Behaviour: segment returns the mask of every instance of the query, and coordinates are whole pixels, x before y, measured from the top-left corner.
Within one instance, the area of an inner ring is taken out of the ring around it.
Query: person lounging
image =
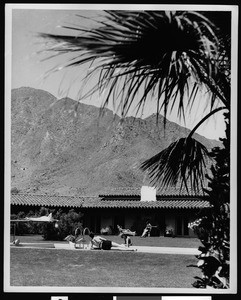
[[[132,240],[131,242],[130,236],[135,236],[136,234],[136,232],[135,231],[131,231],[128,229],[123,229],[121,226],[117,225],[117,229],[118,227],[120,237],[124,239],[124,242],[125,246],[129,247],[130,246],[132,245]]]
[[[153,226],[151,225],[149,221],[146,222],[146,227],[145,227],[141,236],[142,237],[150,236],[151,230]]]
[[[127,236],[135,236],[136,235],[136,231],[132,231],[128,229],[123,229],[121,226],[117,225],[118,231],[119,229],[119,234],[122,235],[120,234],[125,234]]]
[[[100,236],[95,236],[94,233],[91,232],[89,235],[89,236],[91,239],[91,249],[93,250],[95,249],[110,250],[113,248],[117,250],[125,250],[134,251],[137,249],[130,249],[125,247],[125,245],[121,244],[119,244],[110,240],[108,240]]]

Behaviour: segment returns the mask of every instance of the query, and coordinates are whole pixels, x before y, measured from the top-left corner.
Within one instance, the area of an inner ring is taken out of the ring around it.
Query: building
[[[144,186],[140,189],[118,189],[114,190],[110,193],[106,193],[102,195],[89,197],[87,196],[80,197],[76,196],[57,196],[30,194],[11,194],[11,213],[17,213],[20,211],[28,212],[31,210],[36,210],[42,207],[57,209],[61,208],[64,212],[74,208],[76,212],[81,211],[84,215],[83,220],[84,226],[99,234],[102,228],[111,228],[113,234],[117,233],[117,225],[136,231],[138,235],[141,234],[147,220],[154,226],[152,230],[152,235],[166,235],[166,232],[171,230],[175,236],[194,236],[193,231],[188,228],[188,223],[194,221],[200,209],[209,207],[209,203],[207,199],[200,196],[188,195],[169,190],[169,194],[165,193],[161,194],[156,192],[154,188]]]

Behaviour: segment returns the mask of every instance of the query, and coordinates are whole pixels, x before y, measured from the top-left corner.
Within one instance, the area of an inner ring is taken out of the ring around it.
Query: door
[[[182,217],[181,216],[177,216],[176,219],[176,235],[182,235]]]
[[[186,216],[177,216],[176,219],[176,235],[181,236],[187,236],[189,235],[188,222],[188,217]]]

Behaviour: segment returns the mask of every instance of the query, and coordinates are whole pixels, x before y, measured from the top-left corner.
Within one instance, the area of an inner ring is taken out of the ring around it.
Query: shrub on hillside
[[[16,187],[12,187],[14,188],[11,188],[11,194],[17,194],[21,191]]]

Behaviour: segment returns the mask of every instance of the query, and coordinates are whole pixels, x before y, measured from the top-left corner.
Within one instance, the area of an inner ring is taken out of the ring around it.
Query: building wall
[[[196,210],[190,209],[183,209],[185,210],[177,209],[130,209],[126,208],[114,209],[89,209],[75,208],[76,212],[80,211],[84,213],[84,227],[88,227],[88,228],[96,233],[100,233],[101,228],[106,228],[107,226],[111,226],[115,229],[114,234],[117,234],[116,225],[118,224],[126,228],[133,230],[133,226],[138,229],[138,234],[141,234],[145,226],[145,221],[150,220],[151,224],[157,226],[157,229],[153,227],[152,234],[164,236],[165,228],[171,228],[174,230],[174,234],[177,235],[178,223],[181,223],[181,231],[179,225],[180,236],[184,236],[195,237],[195,235],[191,229],[187,228],[187,235],[184,235],[184,220],[189,223],[195,220]],[[19,206],[15,205],[11,207],[11,213],[17,213],[21,211],[29,212],[31,210],[35,211],[40,209],[40,207],[30,206]],[[66,208],[62,210],[68,212],[71,208]]]
[[[114,234],[118,233],[117,232],[117,224],[122,226],[127,229],[134,230],[138,229],[138,234],[142,234],[141,233],[145,226],[146,220],[150,221],[152,225],[157,226],[151,231],[155,235],[159,235],[164,236],[165,230],[171,228],[176,236],[185,236],[194,237],[195,235],[192,230],[188,228],[188,223],[195,220],[195,210],[185,210],[181,211],[177,209],[167,210],[157,210],[149,209],[151,210],[143,209],[145,210],[135,209],[98,209],[96,210],[85,210],[85,226],[90,227],[92,222],[92,229],[97,233],[99,233],[101,229],[110,226],[114,229]],[[94,221],[98,218],[100,218],[99,227],[93,227]]]
[[[127,212],[125,216],[125,227],[130,229],[131,228],[132,228],[134,224],[134,220],[136,216],[137,215],[132,213],[134,212]]]
[[[174,231],[174,235],[179,236],[185,236],[194,237],[196,236],[193,231],[189,228],[188,227],[188,223],[189,223],[195,220],[196,211],[191,210],[187,210],[181,211],[176,210],[175,212],[166,212],[165,217],[165,222],[167,229],[170,228]]]

